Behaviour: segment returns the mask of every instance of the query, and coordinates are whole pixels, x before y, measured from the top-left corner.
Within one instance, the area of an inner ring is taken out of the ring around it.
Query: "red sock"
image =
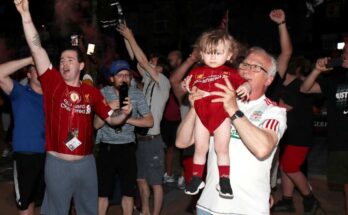
[[[205,165],[206,164],[200,165],[202,164],[197,164],[193,163],[192,168],[193,176],[197,176],[201,178],[202,178]]]
[[[229,179],[230,171],[230,166],[228,165],[218,165],[219,172],[219,176],[222,177],[228,177]]]

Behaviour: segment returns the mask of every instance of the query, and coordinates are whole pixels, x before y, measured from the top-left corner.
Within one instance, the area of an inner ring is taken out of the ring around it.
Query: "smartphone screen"
[[[87,55],[92,55],[94,53],[95,45],[96,44],[93,44],[89,43],[87,49]]]
[[[338,42],[337,44],[337,48],[338,50],[342,50],[344,47],[345,43],[343,42]]]

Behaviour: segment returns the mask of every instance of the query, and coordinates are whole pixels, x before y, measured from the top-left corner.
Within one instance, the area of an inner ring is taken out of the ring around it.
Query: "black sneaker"
[[[292,213],[296,211],[294,205],[293,200],[291,199],[283,199],[279,201],[272,207],[272,212],[287,212]]]
[[[230,179],[227,177],[220,177],[219,182],[219,184],[217,186],[217,190],[219,191],[219,195],[223,198],[233,199],[233,192],[230,183]]]
[[[316,212],[320,207],[319,201],[313,196],[309,198],[304,198],[303,201],[304,211],[304,215],[314,215]]]
[[[184,192],[189,195],[194,195],[198,194],[199,190],[204,188],[205,184],[200,177],[196,176],[192,176],[191,182],[188,184],[187,184],[185,189]]]

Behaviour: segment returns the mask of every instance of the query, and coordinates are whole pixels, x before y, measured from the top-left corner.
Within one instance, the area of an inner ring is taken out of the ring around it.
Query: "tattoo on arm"
[[[33,45],[40,47],[41,47],[41,43],[40,38],[38,33],[36,34],[34,35],[36,36],[34,36],[32,41]]]

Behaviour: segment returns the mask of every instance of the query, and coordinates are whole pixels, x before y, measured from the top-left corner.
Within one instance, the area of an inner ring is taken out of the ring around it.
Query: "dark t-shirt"
[[[347,130],[348,122],[348,69],[339,68],[334,72],[324,79],[319,82],[322,92],[325,96],[327,100],[327,108],[328,130],[328,134],[329,150],[334,151],[348,151],[348,134]]]
[[[283,80],[282,79],[278,73],[278,71],[274,77],[274,79],[271,84],[267,89],[266,93],[266,97],[273,101],[278,102],[279,102],[280,94],[280,89],[282,88],[282,84]]]
[[[304,94],[299,91],[302,81],[299,79],[295,79],[290,83],[286,86],[283,85],[281,92],[280,98],[288,105],[293,108],[287,112],[287,129],[284,135],[282,143],[289,145],[302,146],[311,146],[312,142],[312,99],[310,94]]]

